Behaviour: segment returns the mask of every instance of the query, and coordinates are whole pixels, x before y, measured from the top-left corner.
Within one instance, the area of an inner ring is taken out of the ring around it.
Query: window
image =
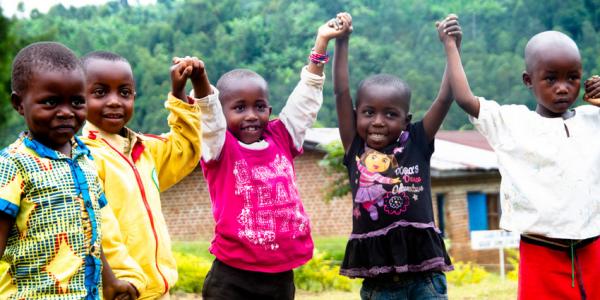
[[[492,230],[499,229],[499,224],[501,213],[499,198],[499,194],[495,193],[487,194],[479,192],[469,192],[467,195],[467,199],[469,218],[469,231],[478,230]]]
[[[445,235],[445,208],[444,210],[445,203],[444,194],[438,193],[437,195],[436,193],[437,214],[438,220],[437,224],[443,238]]]

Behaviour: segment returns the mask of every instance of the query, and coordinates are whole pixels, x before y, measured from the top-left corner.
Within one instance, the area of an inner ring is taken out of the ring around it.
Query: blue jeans
[[[393,275],[383,277],[386,279],[364,279],[360,293],[361,299],[366,300],[418,300],[441,299],[448,299],[447,292],[447,287],[445,275],[441,272],[425,272],[427,273],[404,274]]]

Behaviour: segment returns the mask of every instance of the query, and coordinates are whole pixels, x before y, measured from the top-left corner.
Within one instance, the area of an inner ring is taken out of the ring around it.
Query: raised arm
[[[455,15],[451,15],[443,21],[443,25],[438,26],[438,32],[440,39],[444,45],[444,47],[447,57],[447,70],[451,91],[458,105],[466,112],[470,115],[477,118],[479,114],[479,101],[473,94],[469,86],[467,78],[462,65],[459,50],[459,46],[454,38],[449,35],[449,28],[458,24],[457,18]]]
[[[301,75],[301,80],[289,97],[279,116],[294,141],[294,145],[299,149],[302,146],[307,129],[310,128],[315,121],[323,100],[322,89],[324,81],[323,70],[324,65],[328,60],[328,56],[325,54],[329,40],[348,34],[350,28],[350,24],[342,24],[336,19],[331,19],[326,23],[319,27],[315,44],[309,60],[309,65],[303,71]]]
[[[438,94],[436,98],[429,109],[426,113],[423,119],[423,124],[425,132],[429,141],[433,140],[443,121],[447,114],[452,103],[452,90],[451,90],[448,78],[448,69],[446,65]],[[462,32],[456,16],[451,14],[443,20],[435,23],[438,30],[443,27],[449,38],[453,39],[459,50],[462,38]]]
[[[321,76],[323,75],[324,64],[328,61],[327,49],[329,41],[332,39],[348,35],[351,30],[351,23],[342,23],[340,16],[345,15],[350,16],[346,13],[339,13],[337,17],[330,20],[319,27],[316,40],[309,60],[308,71],[314,74]]]
[[[333,84],[336,103],[336,108],[338,117],[339,131],[343,146],[346,152],[349,148],[356,133],[356,119],[351,96],[349,84],[348,50],[349,48],[349,36],[353,29],[351,16],[346,13],[340,13],[336,19],[339,23],[348,25],[348,34],[337,38],[335,46],[333,65]]]

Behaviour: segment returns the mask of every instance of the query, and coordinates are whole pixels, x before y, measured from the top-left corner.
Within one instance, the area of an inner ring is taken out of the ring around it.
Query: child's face
[[[70,152],[70,142],[74,135],[78,132],[86,118],[86,106],[84,92],[84,76],[81,69],[70,70],[38,71],[33,72],[28,88],[20,94],[13,93],[11,100],[14,108],[23,116],[32,137],[49,148],[66,153]]]
[[[579,94],[580,86],[580,81],[582,74],[582,67],[580,57],[571,51],[561,51],[561,49],[553,49],[550,51],[545,51],[544,54],[534,58],[534,66],[529,74],[526,72],[523,76],[523,80],[526,85],[531,88],[536,98],[537,103],[536,112],[541,115],[547,117],[558,117],[564,114],[576,100]]]
[[[372,152],[367,155],[367,156],[364,161],[365,166],[369,172],[382,172],[386,171],[389,167],[391,163],[391,161],[390,157],[381,153],[376,152]]]
[[[88,108],[88,121],[104,131],[114,134],[118,134],[131,118],[133,113],[135,94],[135,85],[130,65],[126,62],[122,61],[112,61],[101,59],[93,59],[86,64],[86,96]]]
[[[268,122],[271,111],[268,100],[268,92],[265,83],[257,79],[251,78],[247,79],[239,80],[220,95],[228,130],[240,141],[246,144],[250,144],[258,141],[262,138],[262,134]]]
[[[402,97],[397,89],[393,87],[383,86],[377,86],[372,88],[363,88],[359,93],[360,100],[356,112],[356,127],[357,133],[367,144],[371,148],[379,150],[395,141],[400,135],[402,131],[406,129],[411,117],[407,112],[402,103],[407,103],[407,99],[398,99]]]

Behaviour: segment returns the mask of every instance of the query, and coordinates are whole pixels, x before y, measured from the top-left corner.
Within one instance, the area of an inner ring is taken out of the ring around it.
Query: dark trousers
[[[206,300],[225,300],[270,299],[277,300],[294,299],[295,294],[294,277],[292,270],[279,273],[268,273],[249,271],[238,269],[227,265],[220,261],[215,259],[210,270],[206,276],[202,291],[202,297]]]

